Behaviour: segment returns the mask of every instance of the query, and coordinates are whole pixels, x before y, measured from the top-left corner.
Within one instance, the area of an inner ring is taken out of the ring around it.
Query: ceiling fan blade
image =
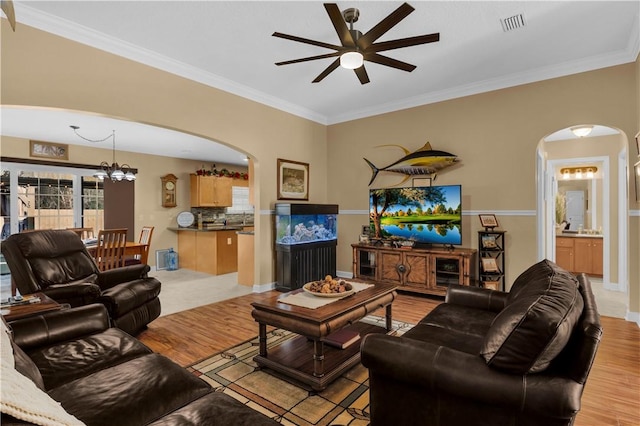
[[[414,8],[407,3],[404,3],[376,25],[364,35],[358,39],[358,46],[364,50],[403,19],[415,10]]]
[[[440,33],[431,34],[406,38],[400,39],[377,43],[372,44],[368,47],[367,52],[378,52],[401,48],[417,45],[434,42],[438,42],[440,38]]]
[[[339,67],[340,63],[340,59],[338,58],[333,62],[321,73],[311,82],[313,83],[317,83],[321,81],[328,75],[337,68]]]
[[[363,85],[369,83],[370,81],[364,65],[354,70],[358,78]]]
[[[332,53],[331,53],[302,58],[293,60],[285,61],[275,63],[275,65],[282,66],[280,65],[285,65],[297,63],[310,61],[314,60],[321,59],[338,56],[342,53],[340,52],[334,52]]]
[[[12,0],[1,0],[0,3],[0,7],[1,9],[4,13],[8,20],[13,31],[15,32],[16,23],[15,14],[14,8]]]
[[[355,43],[351,34],[347,26],[344,18],[336,3],[325,3],[324,6],[335,29],[338,35],[343,46],[355,47]]]
[[[313,40],[291,35],[281,33],[277,32],[273,32],[272,36],[276,37],[290,40],[298,42],[303,43],[335,50],[342,50],[344,46],[340,46],[322,42]]]
[[[415,65],[409,64],[405,62],[394,59],[375,53],[368,53],[364,55],[364,59],[368,61],[391,67],[409,72],[413,71],[416,67]]]

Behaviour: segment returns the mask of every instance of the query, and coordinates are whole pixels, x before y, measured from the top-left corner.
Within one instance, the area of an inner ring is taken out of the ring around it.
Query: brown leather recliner
[[[580,407],[581,396],[601,339],[602,327],[589,280],[585,275],[573,276],[546,259],[529,268],[514,283],[509,293],[489,290],[476,287],[450,286],[445,301],[423,318],[416,326],[400,337],[378,334],[365,336],[361,348],[361,363],[369,369],[371,426],[428,424],[433,426],[480,425],[556,426],[573,424]]]
[[[106,306],[110,316],[115,325],[130,334],[136,334],[160,315],[161,308],[158,296],[160,292],[161,284],[157,279],[148,277],[149,265],[135,265],[101,272],[78,235],[70,230],[41,230],[27,233],[13,234],[2,243],[1,249],[11,273],[12,279],[22,295],[39,292],[43,293],[60,303],[65,303],[74,307],[99,302]]]

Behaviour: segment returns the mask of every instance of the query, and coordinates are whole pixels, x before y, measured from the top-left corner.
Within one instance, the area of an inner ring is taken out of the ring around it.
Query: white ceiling
[[[177,74],[324,124],[331,124],[439,101],[635,61],[640,47],[640,1],[409,1],[416,10],[378,40],[382,41],[439,32],[441,41],[385,52],[387,56],[416,65],[416,69],[410,73],[371,63],[365,63],[371,82],[361,86],[353,71],[338,68],[320,83],[312,84],[312,80],[331,63],[332,58],[278,67],[275,62],[328,53],[326,49],[272,37],[275,31],[334,44],[340,43],[321,1],[284,2],[262,1],[16,1],[15,5],[18,37],[21,24],[32,26]],[[360,18],[354,27],[364,33],[398,7],[400,2],[352,1],[338,3],[340,10],[354,6],[360,9]],[[521,13],[525,16],[526,26],[504,33],[500,20]],[[86,123],[57,122],[60,129],[75,124],[88,131],[98,125],[89,119]],[[125,132],[117,128],[118,138],[128,147],[117,148],[135,151]],[[156,141],[154,151],[176,156],[185,156],[160,146]],[[2,108],[2,133],[12,125],[6,123]],[[207,155],[211,154],[212,143],[206,140]]]

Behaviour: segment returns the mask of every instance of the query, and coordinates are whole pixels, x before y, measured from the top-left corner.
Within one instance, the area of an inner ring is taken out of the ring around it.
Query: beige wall
[[[259,284],[274,282],[272,226],[270,211],[276,201],[276,169],[277,157],[310,163],[310,202],[319,203],[326,202],[326,127],[321,125],[263,105],[126,59],[22,25],[19,32],[12,33],[6,21],[2,19],[2,33],[1,96],[2,104],[60,108],[97,113],[184,131],[205,137],[233,147],[251,156],[255,160],[254,187],[257,204],[256,235],[256,276]],[[158,175],[166,172],[160,168]],[[142,215],[150,214],[143,210]]]
[[[149,262],[151,266],[155,265],[155,250],[172,248],[177,249],[177,233],[166,228],[176,225],[176,215],[182,211],[190,210],[190,182],[189,175],[202,166],[202,161],[196,161],[128,152],[117,150],[116,157],[121,163],[124,159],[133,167],[138,169],[138,173],[135,186],[135,234],[137,238],[143,226],[154,226]],[[69,162],[83,164],[98,164],[103,160],[111,158],[112,151],[103,149],[74,145],[69,145]],[[1,152],[3,157],[29,158],[29,141],[21,138],[5,137],[0,137]],[[177,186],[177,206],[173,208],[165,208],[161,206],[161,177],[171,172],[178,177]],[[228,165],[221,163],[216,163],[219,169],[225,168],[236,171],[247,171],[247,167]],[[61,166],[66,163],[60,162]],[[207,163],[205,167],[211,166]]]
[[[259,284],[274,282],[271,208],[276,201],[276,158],[282,158],[310,163],[310,203],[338,203],[342,212],[339,222],[338,270],[351,271],[351,243],[356,241],[361,225],[366,223],[366,215],[347,213],[366,211],[370,170],[361,157],[366,157],[376,165],[385,166],[402,155],[402,151],[376,146],[396,143],[414,151],[429,140],[433,147],[457,154],[461,160],[460,164],[444,171],[437,178],[437,184],[462,184],[464,210],[507,212],[498,218],[502,227],[507,230],[507,278],[510,282],[524,269],[536,260],[536,217],[530,213],[536,209],[535,152],[541,139],[554,131],[581,123],[596,123],[620,129],[631,141],[640,127],[639,62],[418,107],[330,126],[324,126],[198,83],[24,26],[13,34],[2,20],[1,100],[4,105],[42,106],[94,112],[167,127],[200,135],[234,147],[255,159],[255,191],[259,218],[256,222],[256,274]],[[640,274],[638,240],[631,237],[631,312],[640,312],[638,281]],[[479,224],[474,214],[463,219],[464,246],[476,247]],[[400,178],[386,175],[375,180],[374,187],[394,185]],[[630,218],[632,235],[639,236],[638,218]],[[638,210],[640,205],[631,198],[629,208]]]
[[[596,123],[619,129],[631,140],[637,131],[637,92],[636,87],[637,63],[619,66],[418,107],[330,126],[328,133],[329,162],[332,166],[329,175],[329,201],[340,205],[341,210],[353,210],[356,214],[340,217],[338,269],[351,270],[351,252],[348,243],[356,241],[361,225],[367,223],[369,168],[362,159],[363,156],[382,168],[403,156],[402,150],[378,146],[388,144],[400,144],[413,151],[429,140],[433,148],[455,153],[461,160],[459,164],[443,171],[437,177],[436,184],[461,184],[463,188],[463,210],[468,211],[497,211],[501,227],[507,230],[507,282],[511,282],[527,267],[537,260],[536,216],[532,214],[536,209],[536,150],[541,139],[558,130],[582,123]],[[465,216],[463,222],[463,245],[477,248],[477,231],[481,228],[475,214]],[[392,185],[402,181],[399,175],[386,174],[374,181],[372,188]],[[637,261],[631,261],[633,293],[638,294]],[[630,254],[630,259],[639,259],[637,241]],[[637,301],[631,303],[631,312],[640,311]],[[629,208],[638,209],[638,204],[634,201]],[[346,189],[342,182],[354,182]]]

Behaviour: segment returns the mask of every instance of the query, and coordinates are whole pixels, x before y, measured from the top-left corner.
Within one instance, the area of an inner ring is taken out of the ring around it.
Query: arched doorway
[[[564,244],[568,236],[584,245],[586,238],[601,239],[602,249],[602,274],[595,273],[592,281],[599,283],[605,292],[595,296],[610,299],[598,301],[616,311],[615,316],[624,317],[628,311],[628,226],[627,173],[628,156],[626,135],[617,129],[606,126],[593,126],[593,133],[587,137],[573,137],[570,126],[546,136],[540,141],[537,151],[537,190],[538,258],[561,259],[565,254],[564,248],[558,249],[557,243]],[[575,224],[566,231],[556,226],[561,216],[567,221],[566,212],[556,217],[556,204],[566,206],[566,192],[584,197],[582,217],[571,217]],[[593,271],[573,271],[591,274]],[[586,176],[586,170],[590,170],[590,177]]]

